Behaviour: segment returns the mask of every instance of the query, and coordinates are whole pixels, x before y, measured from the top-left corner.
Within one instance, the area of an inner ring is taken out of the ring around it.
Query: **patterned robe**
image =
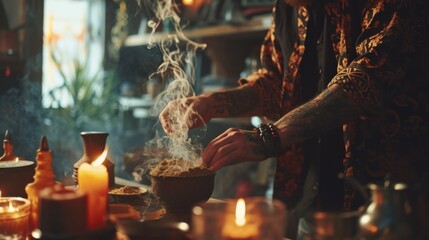
[[[386,173],[390,173],[393,179],[414,184],[422,179],[423,175],[428,175],[429,157],[429,87],[428,13],[425,0],[420,2],[411,0],[340,0],[338,1],[325,1],[324,8],[328,18],[332,46],[337,62],[337,73],[328,85],[339,84],[349,96],[365,110],[356,120],[343,124],[345,156],[342,163],[345,175],[354,177],[363,184],[382,180]],[[298,20],[288,22],[297,22],[295,26],[286,23],[279,26],[273,23],[266,36],[261,49],[261,68],[249,77],[240,80],[240,84],[248,84],[261,93],[263,97],[265,116],[275,121],[291,110],[305,102],[302,98],[301,70],[300,66],[306,47],[307,26],[309,19],[309,12],[307,8],[286,6],[286,11],[297,11]],[[308,173],[303,144],[295,144],[287,149],[278,159],[274,187],[274,197],[282,200],[292,209],[303,201]],[[344,210],[356,208],[360,203],[356,202],[356,193],[352,187],[345,185]],[[281,49],[277,28],[281,27],[290,28],[288,39],[290,49]],[[364,2],[359,10],[355,8],[354,1]]]

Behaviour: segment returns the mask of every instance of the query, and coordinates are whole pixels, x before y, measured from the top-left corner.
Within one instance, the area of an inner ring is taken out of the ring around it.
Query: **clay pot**
[[[82,132],[81,135],[83,142],[84,153],[80,160],[77,161],[74,165],[74,169],[73,178],[78,185],[77,173],[80,166],[84,163],[91,163],[97,159],[103,152],[105,148],[106,142],[109,133],[101,132]],[[113,187],[115,182],[114,168],[114,164],[110,160],[106,158],[103,164],[107,169],[109,178],[109,187]]]
[[[155,176],[151,176],[151,182],[152,192],[156,198],[158,198],[162,205],[164,206],[168,213],[189,213],[194,205],[205,202],[210,198],[214,188],[214,173],[213,175],[186,177],[173,177]]]

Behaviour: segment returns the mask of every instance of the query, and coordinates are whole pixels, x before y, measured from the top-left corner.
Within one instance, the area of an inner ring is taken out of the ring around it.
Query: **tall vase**
[[[103,152],[105,148],[106,142],[109,133],[101,132],[81,132],[81,136],[83,140],[83,151],[84,149],[83,155],[80,160],[77,161],[74,165],[74,169],[73,178],[78,185],[78,180],[77,176],[78,168],[84,163],[91,163],[97,159]],[[113,186],[115,182],[114,181],[115,177],[114,172],[114,166],[113,162],[106,158],[103,164],[107,169],[109,178],[109,187]]]

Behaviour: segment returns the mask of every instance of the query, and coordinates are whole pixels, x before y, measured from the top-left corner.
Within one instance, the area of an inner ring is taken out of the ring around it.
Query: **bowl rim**
[[[148,174],[150,177],[155,178],[160,178],[164,179],[166,178],[173,179],[177,178],[182,179],[201,178],[206,177],[213,177],[217,174],[213,173],[211,174],[204,175],[188,176],[170,176],[156,175]]]
[[[113,188],[109,190],[108,194],[112,196],[126,197],[127,196],[135,196],[142,195],[148,192],[149,190],[147,188],[139,186],[135,186],[125,185],[124,186],[120,186],[114,187]],[[112,191],[116,189],[120,189],[121,188],[126,186],[134,188],[138,188],[140,190],[139,192],[131,193],[113,193]]]

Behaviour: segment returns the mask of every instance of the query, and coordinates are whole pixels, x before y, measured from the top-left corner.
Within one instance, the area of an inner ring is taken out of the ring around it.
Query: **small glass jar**
[[[28,234],[29,221],[30,205],[30,201],[26,199],[18,197],[0,197],[0,239],[26,239]]]
[[[192,238],[198,240],[224,240],[235,239],[258,240],[280,240],[284,239],[285,228],[286,224],[286,212],[284,204],[278,200],[274,200],[261,197],[244,198],[245,206],[245,223],[240,226],[235,226],[236,211],[238,207],[238,199],[234,199],[216,202],[208,202],[200,206],[194,207],[192,213]]]

